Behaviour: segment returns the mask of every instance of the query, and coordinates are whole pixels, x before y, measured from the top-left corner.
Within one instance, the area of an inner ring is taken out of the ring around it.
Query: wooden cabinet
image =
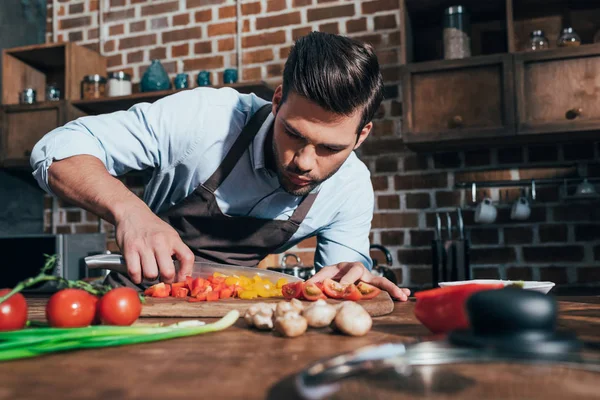
[[[524,53],[515,56],[515,73],[517,94],[518,134],[534,134],[558,132],[575,132],[600,130],[600,46],[563,49],[537,53]]]
[[[460,60],[442,59],[449,56],[444,51],[442,17],[451,3],[444,0],[400,0],[400,24],[403,100],[403,142],[414,150],[437,151],[447,148],[478,147],[497,144],[531,143],[561,140],[585,140],[600,135],[600,45],[597,38],[600,2],[582,0],[524,1],[508,0],[468,1],[461,3],[472,23],[463,25],[461,34],[468,35],[471,56]],[[581,39],[579,47],[559,47],[558,38],[565,27],[573,27]],[[548,38],[548,49],[530,51],[530,32],[542,29]]]
[[[2,107],[0,139],[0,164],[4,167],[27,167],[34,146],[41,137],[55,128],[64,124],[85,114],[67,102],[63,101],[38,103],[33,105],[15,105]]]
[[[495,55],[441,63],[435,62],[412,64],[404,69],[403,89],[404,109],[404,125],[403,138],[406,143],[421,143],[466,140],[484,137],[502,137],[514,133],[514,109],[513,105],[514,89],[512,58],[507,55]]]

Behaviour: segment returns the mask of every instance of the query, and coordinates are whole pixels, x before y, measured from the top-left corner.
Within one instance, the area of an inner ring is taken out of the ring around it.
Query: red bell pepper
[[[226,287],[220,291],[220,298],[222,299],[231,297],[233,293],[233,289],[230,287]]]
[[[216,301],[218,300],[220,295],[218,291],[211,291],[206,293],[206,300],[209,301]]]
[[[164,284],[166,283],[161,282],[161,283],[156,284],[149,288],[144,291],[145,295],[149,295],[153,297],[163,298],[165,297],[169,297],[171,288],[170,285]]]
[[[188,294],[188,289],[185,287],[175,287],[177,288],[173,289],[173,297],[182,298],[186,298]]]
[[[414,313],[417,319],[422,323],[434,334],[443,333],[447,333],[456,329],[468,329],[469,323],[465,305],[468,298],[473,294],[480,291],[489,290],[500,289],[505,286],[501,283],[497,284],[466,284],[433,289],[415,293],[415,297],[417,301],[414,309]]]

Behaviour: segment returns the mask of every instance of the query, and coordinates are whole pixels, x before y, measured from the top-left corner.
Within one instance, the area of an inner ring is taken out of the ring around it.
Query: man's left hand
[[[381,289],[386,291],[394,298],[401,301],[407,301],[410,293],[409,289],[400,288],[386,278],[372,275],[370,271],[360,262],[345,262],[334,265],[323,267],[320,271],[306,282],[313,283],[323,281],[328,278],[338,281],[342,284],[350,284],[360,280],[373,285]]]

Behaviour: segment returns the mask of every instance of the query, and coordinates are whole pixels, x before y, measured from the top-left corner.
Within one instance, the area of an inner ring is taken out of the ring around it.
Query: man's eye
[[[299,136],[292,132],[288,130],[285,130],[285,132],[288,136],[296,139],[300,139],[300,136]]]
[[[339,152],[343,149],[336,148],[325,146],[324,145],[325,150],[332,153]]]

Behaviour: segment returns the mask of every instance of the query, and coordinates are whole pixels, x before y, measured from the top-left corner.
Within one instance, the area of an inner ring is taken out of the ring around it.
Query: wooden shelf
[[[109,113],[122,110],[126,110],[138,103],[143,102],[149,102],[151,103],[164,97],[184,90],[194,90],[192,89],[171,90],[137,93],[127,96],[111,97],[107,97],[99,99],[79,100],[73,101],[73,105],[89,115],[95,115]],[[274,92],[266,83],[259,81],[254,82],[248,82],[217,86],[210,86],[214,88],[230,87],[235,89],[241,93],[253,93],[262,98],[270,101]]]
[[[106,76],[106,59],[98,53],[87,48],[70,42],[65,43],[33,45],[6,49],[2,50],[2,105],[19,104],[20,93],[25,89],[30,87],[36,90],[37,98],[40,102],[44,100],[47,85],[53,84],[57,86],[61,92],[61,99],[72,100],[80,98],[80,83],[84,76],[92,74],[98,74]]]

